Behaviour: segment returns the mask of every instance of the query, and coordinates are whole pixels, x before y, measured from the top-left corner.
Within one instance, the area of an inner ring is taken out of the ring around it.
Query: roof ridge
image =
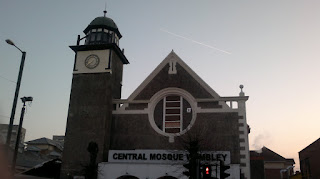
[[[286,160],[286,158],[277,153],[270,149],[264,146],[263,148],[264,148],[270,152],[273,152],[271,153],[283,159],[284,160]],[[263,152],[262,151],[262,153],[263,153]]]
[[[220,98],[220,95],[213,90],[213,88],[206,83],[193,69],[189,67],[187,63],[183,60],[172,50],[153,70],[140,84],[131,94],[127,99],[130,101],[130,100],[134,100],[138,95],[149,83],[169,62],[173,60],[177,62],[190,76],[200,84],[200,86],[214,98]]]
[[[310,146],[314,144],[318,141],[320,140],[320,138],[317,139],[313,142],[301,150],[300,149],[299,153],[304,150]]]

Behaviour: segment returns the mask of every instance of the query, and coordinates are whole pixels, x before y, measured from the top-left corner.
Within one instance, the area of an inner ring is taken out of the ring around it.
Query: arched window
[[[140,179],[136,177],[131,175],[124,175],[117,178],[118,179]]]
[[[176,177],[170,176],[165,176],[158,178],[159,179],[178,179]]]
[[[192,95],[186,91],[182,89],[178,88],[167,88],[160,91],[153,95],[153,96],[150,100],[151,102],[149,108],[149,121],[153,129],[160,134],[165,136],[172,137],[182,135],[191,128],[195,121],[196,117],[196,102]]]
[[[179,95],[172,95],[168,94],[168,95],[161,99],[157,104],[154,111],[154,119],[159,129],[166,133],[179,133],[185,129],[186,129],[189,124],[190,124],[192,117],[192,112],[191,107],[188,101],[181,96]]]

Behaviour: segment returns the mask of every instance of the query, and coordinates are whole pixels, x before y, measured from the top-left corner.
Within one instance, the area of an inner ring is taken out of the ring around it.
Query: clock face
[[[99,57],[96,55],[92,54],[88,56],[85,60],[85,66],[90,69],[93,69],[98,66],[98,65],[100,61]]]

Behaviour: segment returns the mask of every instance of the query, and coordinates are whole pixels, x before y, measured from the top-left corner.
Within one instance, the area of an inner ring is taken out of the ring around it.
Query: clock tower
[[[121,98],[122,77],[123,71],[123,64],[129,63],[123,52],[119,47],[119,39],[122,37],[115,22],[106,16],[102,16],[94,19],[87,27],[84,31],[85,35],[82,39],[78,35],[77,45],[70,47],[75,53],[72,83],[67,121],[66,133],[62,161],[61,174],[61,178],[69,178],[73,176],[78,176],[83,175],[82,170],[90,163],[90,154],[87,150],[89,143],[93,142],[97,144],[98,148],[96,163],[107,161],[108,153],[110,147],[112,119],[112,111],[113,109],[112,100]],[[85,40],[84,44],[80,45],[80,40]]]

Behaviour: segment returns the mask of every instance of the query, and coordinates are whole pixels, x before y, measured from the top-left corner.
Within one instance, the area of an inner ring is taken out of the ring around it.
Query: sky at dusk
[[[247,103],[247,121],[251,128],[249,139],[250,149],[258,149],[265,146],[287,158],[294,158],[298,168],[299,166],[298,152],[320,137],[320,108],[318,103],[320,99],[320,15],[320,1],[283,0],[257,1],[227,1],[205,0],[201,1],[179,0],[163,0],[159,1],[141,0],[107,0],[107,16],[115,21],[123,37],[120,41],[120,48],[125,48],[125,54],[130,63],[124,67],[122,98],[126,99],[166,56],[173,50],[183,60],[210,86],[221,96],[239,96],[239,85],[243,83],[245,94],[250,97]],[[24,0],[0,0],[0,123],[8,123],[22,54],[4,41],[9,38],[20,48],[27,52],[25,65],[19,97],[32,96],[34,101],[27,109],[23,126],[26,130],[26,141],[42,137],[52,138],[52,135],[64,135],[65,131],[74,60],[74,53],[68,46],[76,44],[77,35],[84,36],[83,31],[95,17],[102,16],[106,1],[100,0],[93,1],[75,0],[62,1]],[[22,104],[19,100],[14,123],[18,123]]]

